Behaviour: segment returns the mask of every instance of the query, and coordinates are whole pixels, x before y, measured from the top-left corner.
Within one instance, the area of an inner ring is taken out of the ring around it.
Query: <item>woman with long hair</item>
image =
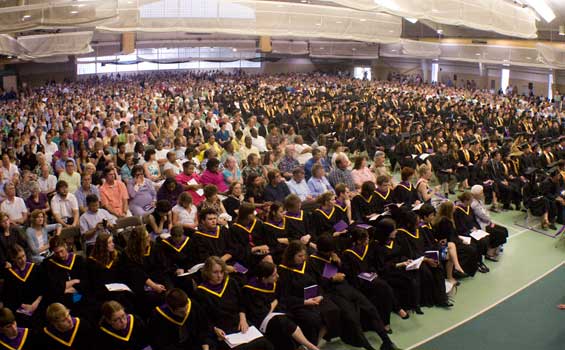
[[[181,225],[186,232],[191,233],[198,227],[197,209],[193,202],[192,198],[188,192],[182,192],[179,197],[177,203],[172,209],[172,225]]]
[[[318,350],[317,346],[313,344],[305,337],[303,332],[289,316],[285,314],[286,308],[280,303],[276,292],[277,282],[279,278],[277,271],[276,265],[270,262],[260,262],[257,266],[253,275],[242,288],[243,300],[246,316],[250,324],[259,329],[272,312],[279,313],[267,321],[264,331],[265,336],[272,342],[276,350],[294,350],[299,345],[308,350]]]
[[[49,234],[53,232],[55,236],[61,233],[61,224],[52,224],[48,225],[46,224],[47,220],[46,216],[43,211],[36,209],[31,213],[30,220],[30,225],[26,230],[27,241],[33,254],[31,258],[33,261],[38,263],[42,262],[49,250]]]
[[[234,253],[233,257],[236,261],[240,261],[250,267],[256,265],[258,261],[272,261],[270,254],[270,249],[264,239],[263,222],[255,217],[255,206],[249,203],[244,203],[239,209],[237,218],[230,228],[231,243],[228,243]]]
[[[480,255],[477,250],[477,245],[472,241],[468,244],[461,240],[456,231],[454,217],[454,204],[450,201],[446,201],[439,206],[436,214],[432,222],[432,226],[435,238],[441,242],[447,242],[448,246],[451,243],[455,245],[457,257],[461,270],[458,270],[460,274],[466,273],[464,275],[474,276],[477,270],[480,257]],[[451,271],[449,264],[447,265],[447,272]],[[457,273],[452,276],[456,277]],[[451,260],[455,263],[454,259]]]

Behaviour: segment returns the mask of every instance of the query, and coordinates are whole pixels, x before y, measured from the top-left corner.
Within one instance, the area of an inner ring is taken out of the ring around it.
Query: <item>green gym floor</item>
[[[453,297],[455,306],[448,310],[437,308],[423,308],[424,315],[413,315],[407,320],[402,320],[394,314],[390,325],[394,332],[391,337],[400,348],[407,350],[447,350],[451,349],[512,350],[532,349],[541,350],[565,349],[565,310],[561,311],[556,308],[557,303],[565,303],[565,266],[561,267],[565,257],[565,244],[561,243],[556,247],[557,239],[548,235],[555,235],[556,231],[548,230],[545,235],[515,224],[525,224],[525,212],[509,211],[491,215],[496,224],[505,225],[509,230],[509,239],[499,262],[485,261],[491,271],[486,274],[477,273],[474,277],[462,280]],[[323,349],[355,349],[337,340],[324,345]],[[381,343],[376,334],[369,332],[368,337],[377,350]]]

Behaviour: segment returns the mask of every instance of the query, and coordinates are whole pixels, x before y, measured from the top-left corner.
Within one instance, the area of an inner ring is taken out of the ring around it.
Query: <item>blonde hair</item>
[[[439,205],[433,224],[434,226],[438,224],[443,218],[447,218],[450,222],[454,223],[454,216],[453,218],[454,210],[454,206],[453,202],[449,201],[444,202]]]
[[[124,308],[119,302],[112,300],[103,303],[101,310],[102,316],[101,322],[103,321],[110,322],[114,313],[119,311],[124,310]]]
[[[49,305],[46,311],[46,317],[48,322],[50,323],[54,323],[61,320],[65,318],[67,313],[69,311],[63,304],[59,303],[54,303],[50,305]]]
[[[214,265],[220,265],[225,275],[227,271],[227,264],[220,258],[216,256],[209,256],[205,261],[204,265],[201,270],[202,277],[206,280],[206,281],[211,279],[212,273],[212,272]]]

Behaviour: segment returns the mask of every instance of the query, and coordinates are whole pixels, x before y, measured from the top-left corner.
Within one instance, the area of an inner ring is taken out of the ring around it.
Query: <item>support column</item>
[[[423,76],[422,77],[424,82],[429,83],[430,81],[430,66],[426,59],[422,59],[421,62],[421,67],[423,74]]]

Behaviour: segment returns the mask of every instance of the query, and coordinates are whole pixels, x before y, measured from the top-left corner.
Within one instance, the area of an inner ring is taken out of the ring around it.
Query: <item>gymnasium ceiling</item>
[[[520,65],[565,69],[565,36],[559,35],[559,25],[565,25],[565,0],[297,0],[4,0],[0,0],[0,33],[0,54],[21,60],[48,60],[73,55],[98,55],[119,53],[122,32],[135,32],[137,48],[164,47],[229,46],[258,50],[259,36],[269,36],[273,43],[273,55],[309,55],[313,57],[370,59],[383,56],[454,60],[486,63],[495,62]],[[539,11],[530,6],[538,1],[545,1],[556,17],[548,23]]]

